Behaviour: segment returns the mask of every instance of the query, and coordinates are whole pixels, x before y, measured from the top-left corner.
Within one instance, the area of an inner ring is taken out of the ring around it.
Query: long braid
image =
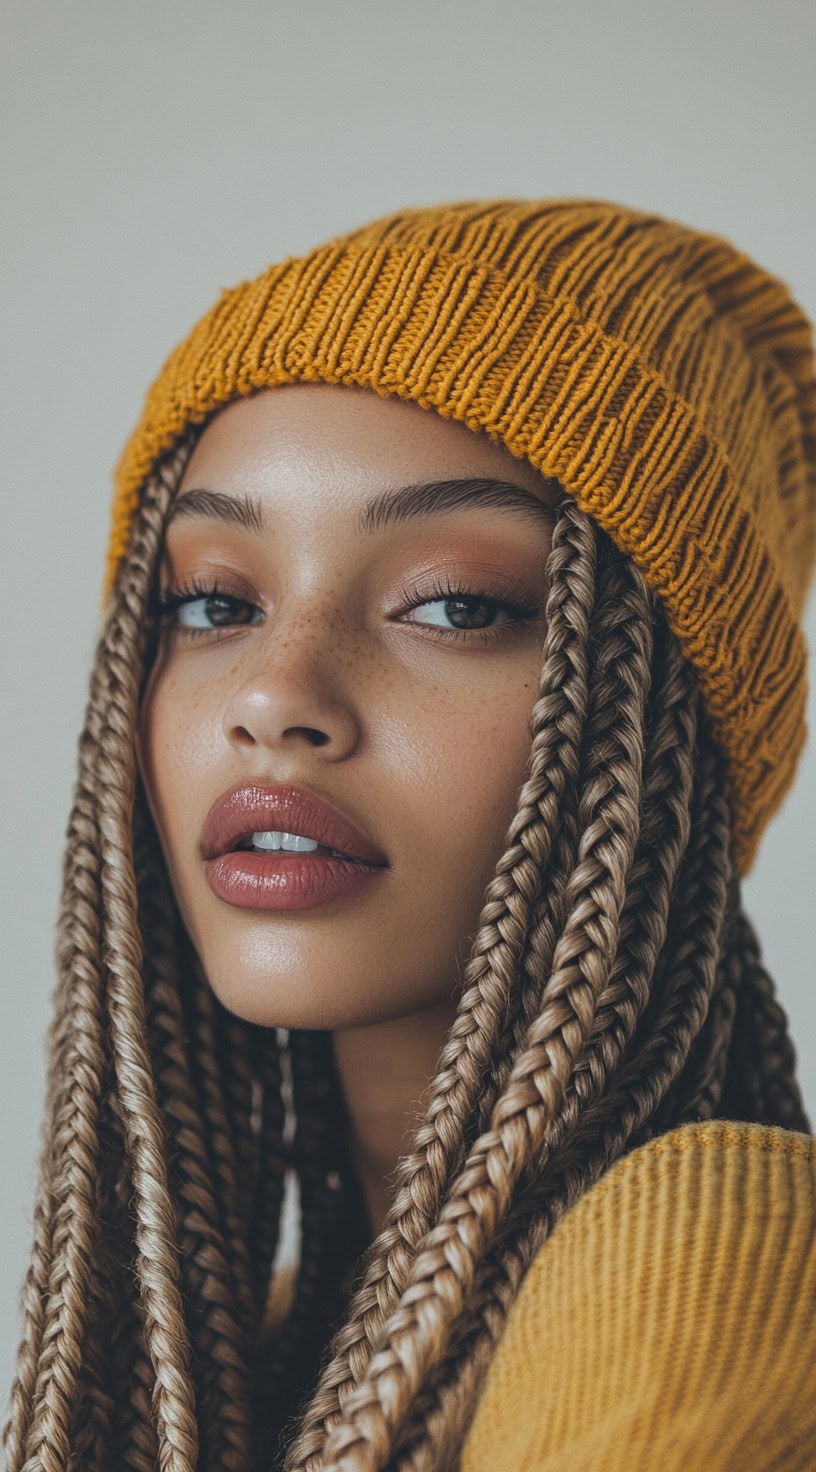
[[[114,1171],[106,1157],[112,1143],[109,1112],[109,1085],[105,1082],[99,1120],[99,1165],[96,1181],[95,1237],[93,1252],[93,1271],[88,1278],[86,1312],[81,1348],[77,1391],[68,1422],[69,1467],[88,1472],[104,1472],[108,1460],[116,1391],[112,1366],[112,1344],[117,1312],[119,1284],[112,1237],[115,1228]]]
[[[144,1333],[144,1316],[138,1293],[130,1200],[131,1192],[124,1132],[113,1083],[103,1106],[109,1118],[100,1133],[102,1155],[98,1185],[100,1203],[99,1234],[95,1249],[93,1283],[89,1293],[82,1373],[77,1392],[69,1468],[88,1468],[88,1472],[105,1472],[114,1454],[124,1472],[147,1472],[158,1464],[158,1439],[151,1406],[154,1376]],[[110,1395],[110,1417],[93,1416],[92,1445],[88,1441],[87,1414],[95,1402],[103,1404]]]
[[[656,1134],[684,1122],[715,1117],[723,1093],[726,1069],[733,1031],[739,982],[739,968],[735,966],[734,939],[738,915],[740,894],[739,879],[732,854],[718,964],[705,1018],[692,1044],[686,1064],[663,1096],[649,1124]]]
[[[258,1308],[252,1291],[249,1246],[246,1235],[246,1221],[241,1218],[242,1188],[236,1162],[234,1133],[230,1128],[226,1104],[225,1089],[217,1052],[217,1040],[219,1020],[215,997],[196,957],[194,962],[183,972],[191,978],[185,996],[187,1024],[192,1044],[193,1073],[197,1085],[198,1107],[203,1129],[203,1139],[209,1155],[212,1174],[216,1182],[214,1197],[219,1213],[219,1225],[231,1276],[234,1307],[243,1334],[249,1343],[254,1338]]]
[[[701,734],[692,800],[690,839],[670,920],[667,944],[656,969],[652,993],[612,1085],[586,1113],[580,1129],[592,1132],[598,1120],[608,1131],[604,1145],[616,1153],[630,1150],[661,1132],[655,1123],[656,1108],[687,1062],[692,1044],[704,1022],[715,983],[727,914],[728,890],[732,858],[723,759],[710,734],[705,713],[700,713]]]
[[[88,716],[78,744],[78,772],[66,837],[56,952],[58,979],[52,995],[52,1016],[47,1039],[47,1076],[32,1254],[21,1297],[23,1327],[3,1438],[8,1472],[17,1472],[53,1444],[65,1455],[70,1404],[75,1393],[79,1351],[84,1321],[84,1293],[89,1259],[82,1251],[91,1243],[96,1171],[97,1100],[102,1087],[103,1058],[102,973],[98,903],[99,860],[95,800],[94,756],[98,729],[96,706],[102,679],[99,659],[92,672]],[[78,1222],[78,1243],[72,1231]]]
[[[131,822],[136,780],[133,734],[136,725],[139,673],[144,644],[144,606],[171,489],[157,478],[154,497],[146,495],[123,579],[102,634],[109,682],[96,761],[101,857],[101,898],[105,928],[105,957],[110,1038],[132,1182],[137,1254],[136,1263],[145,1320],[145,1333],[154,1375],[153,1399],[163,1472],[192,1472],[198,1457],[198,1430],[191,1376],[189,1331],[183,1304],[175,1208],[170,1189],[165,1138],[149,1051],[142,980],[143,948],[136,923],[137,901]]]
[[[100,1251],[105,1264],[105,1248],[110,1266],[110,1293],[114,1306],[104,1320],[89,1312],[88,1344],[94,1335],[109,1357],[109,1369],[101,1384],[110,1387],[112,1404],[106,1444],[99,1445],[99,1472],[106,1472],[113,1457],[122,1472],[154,1472],[158,1462],[158,1438],[151,1411],[153,1375],[144,1335],[144,1318],[139,1299],[135,1270],[130,1207],[130,1187],[127,1174],[124,1135],[113,1077],[106,1091],[103,1118],[106,1126],[101,1136],[107,1216],[101,1216]],[[95,1472],[79,1445],[75,1449],[79,1468]],[[98,1298],[99,1311],[104,1311],[105,1299],[100,1291]],[[91,1356],[90,1370],[99,1370]]]
[[[160,1108],[168,1140],[170,1181],[177,1210],[181,1271],[194,1354],[193,1365],[200,1443],[199,1458],[202,1468],[244,1469],[248,1461],[248,1416],[250,1395],[249,1328],[241,1317],[241,1303],[237,1289],[242,1263],[235,1260],[233,1245],[225,1240],[225,1212],[219,1204],[219,1190],[224,1188],[213,1159],[207,1127],[212,1114],[204,1111],[195,1080],[210,1040],[185,1026],[178,978],[190,961],[185,957],[179,962],[165,874],[153,853],[149,833],[145,835],[145,856],[141,870],[141,919],[145,934],[151,935],[151,952],[144,967],[148,1034]]]
[[[479,1102],[477,1133],[486,1127],[495,1101],[505,1085],[511,1062],[539,1008],[542,990],[551,967],[555,945],[565,919],[566,885],[576,865],[579,838],[578,815],[578,776],[583,752],[590,683],[589,638],[597,601],[599,539],[594,524],[582,515],[570,496],[558,500],[547,569],[548,595],[545,613],[547,631],[538,699],[531,720],[532,743],[528,765],[531,775],[521,795],[531,806],[526,844],[535,853],[531,837],[539,847],[542,890],[531,910],[527,940],[519,961],[519,988],[508,1026],[498,1045],[492,1074]],[[531,818],[533,803],[538,810],[538,819]]]
[[[813,1128],[804,1106],[796,1075],[796,1050],[788,1030],[787,1017],[776,995],[776,988],[761,959],[761,948],[750,920],[741,910],[737,916],[733,945],[733,964],[738,974],[736,1015],[734,1021],[734,1044],[731,1050],[724,1091],[726,1102],[741,1110],[735,1117],[772,1124],[812,1134]]]

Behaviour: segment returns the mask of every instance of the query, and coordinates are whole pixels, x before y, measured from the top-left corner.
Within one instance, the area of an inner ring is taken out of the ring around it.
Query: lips
[[[230,789],[215,802],[207,815],[201,837],[201,854],[204,861],[216,858],[245,844],[251,833],[274,830],[300,834],[330,848],[336,849],[356,861],[378,867],[387,867],[387,858],[371,839],[331,803],[304,787],[290,784],[280,785],[245,784]]]

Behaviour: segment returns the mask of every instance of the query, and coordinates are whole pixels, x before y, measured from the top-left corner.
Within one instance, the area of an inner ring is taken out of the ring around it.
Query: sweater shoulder
[[[617,1160],[560,1220],[528,1269],[489,1369],[464,1449],[461,1472],[576,1472],[640,1472],[649,1469],[718,1472],[793,1472],[816,1464],[816,1138],[774,1126],[717,1120],[682,1125]]]

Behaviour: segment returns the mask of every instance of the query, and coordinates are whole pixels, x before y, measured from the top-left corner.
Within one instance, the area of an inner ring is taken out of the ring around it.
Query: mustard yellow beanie
[[[182,433],[234,398],[262,387],[304,380],[355,384],[409,400],[487,434],[561,484],[643,571],[694,668],[726,758],[740,872],[751,868],[761,832],[791,783],[805,736],[806,654],[801,617],[816,541],[816,388],[810,324],[785,287],[726,241],[650,214],[607,203],[577,200],[486,200],[401,210],[269,268],[255,280],[226,290],[169,358],[147,396],[142,415],[117,467],[105,593],[111,594],[146,476]]]

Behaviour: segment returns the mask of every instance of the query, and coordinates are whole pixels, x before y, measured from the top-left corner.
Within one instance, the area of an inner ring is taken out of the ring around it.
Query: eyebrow
[[[483,477],[414,483],[377,493],[360,508],[357,519],[357,530],[362,534],[370,534],[410,520],[476,506],[487,507],[521,517],[528,523],[551,526],[555,508],[551,501],[543,501],[515,482]],[[186,518],[211,518],[256,533],[265,531],[263,509],[260,501],[246,494],[234,496],[210,489],[196,488],[177,498],[167,523]],[[553,478],[542,477],[542,489],[554,498],[562,489]]]

